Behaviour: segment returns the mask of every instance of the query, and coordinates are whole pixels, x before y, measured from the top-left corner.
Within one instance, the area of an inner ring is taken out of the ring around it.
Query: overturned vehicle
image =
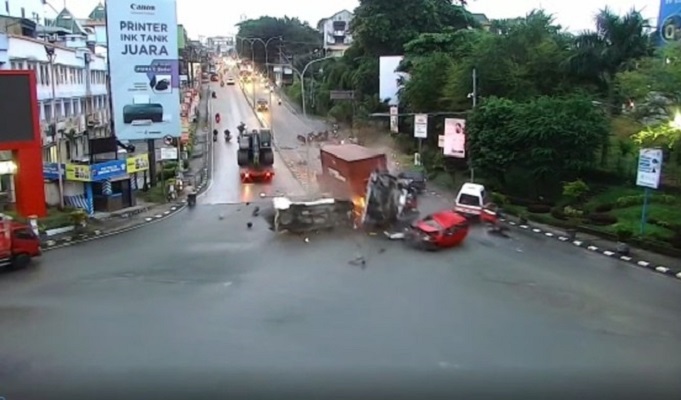
[[[355,228],[362,227],[366,228],[397,229],[401,226],[407,226],[418,217],[418,211],[416,205],[416,194],[406,186],[401,184],[400,180],[387,172],[375,171],[369,178],[365,197],[354,201],[345,199],[323,198],[312,201],[297,201],[282,197],[273,198],[273,210],[265,216],[272,230],[278,232],[302,233],[312,231],[339,228]]]

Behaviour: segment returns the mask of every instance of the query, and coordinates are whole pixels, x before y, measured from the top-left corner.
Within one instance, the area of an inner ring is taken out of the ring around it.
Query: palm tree
[[[643,57],[652,55],[653,49],[650,33],[650,26],[647,20],[637,11],[633,9],[623,16],[618,16],[606,7],[598,13],[595,20],[597,28],[593,31],[587,31],[574,37],[573,48],[573,54],[568,60],[567,66],[575,78],[582,83],[592,84],[597,87],[601,94],[611,100],[615,100],[612,82],[616,73],[632,68],[634,61]]]

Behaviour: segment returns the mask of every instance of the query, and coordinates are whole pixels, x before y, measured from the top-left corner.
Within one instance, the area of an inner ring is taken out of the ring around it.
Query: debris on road
[[[248,222],[247,224],[247,228],[250,229],[253,227],[253,223],[252,222]]]
[[[258,206],[257,206],[253,209],[252,214],[252,216],[256,217],[259,216],[260,211],[260,207]]]
[[[366,259],[361,255],[357,255],[353,260],[349,261],[349,264],[352,265],[356,266],[360,266],[364,269],[366,265]]]

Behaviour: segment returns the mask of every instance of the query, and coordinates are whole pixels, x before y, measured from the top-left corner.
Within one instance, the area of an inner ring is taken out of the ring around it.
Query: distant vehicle
[[[235,79],[232,77],[228,77],[226,80],[226,84],[229,85],[235,85]]]
[[[257,111],[262,112],[268,111],[269,109],[269,105],[267,100],[262,98],[261,98],[256,101],[257,106]]]
[[[219,80],[219,78],[217,74],[213,73],[212,75],[211,73],[210,80],[213,82],[218,82]]]
[[[451,210],[444,210],[432,214],[414,222],[404,238],[408,243],[425,250],[435,250],[454,247],[460,245],[467,237],[469,230],[469,223],[466,217]]]
[[[40,240],[29,225],[20,223],[12,220],[5,216],[0,214],[0,266],[16,269],[24,268],[29,265],[32,258],[41,255],[41,251]]]

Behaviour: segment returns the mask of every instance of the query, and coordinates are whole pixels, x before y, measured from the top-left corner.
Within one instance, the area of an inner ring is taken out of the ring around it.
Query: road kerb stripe
[[[632,258],[628,256],[620,256],[620,258],[622,261],[626,261],[628,262],[632,260]]]
[[[544,232],[545,236],[549,237],[553,237],[554,235],[553,233],[549,232],[545,232],[545,234]]]
[[[609,257],[612,257],[615,253],[611,251],[606,251],[608,250],[604,251],[603,250],[603,254]]]
[[[661,266],[657,266],[655,269],[655,271],[666,274],[667,273],[669,272],[669,269],[665,267]]]
[[[599,250],[598,247],[594,246],[588,246],[587,249],[591,251],[597,251]]]
[[[651,264],[649,262],[643,261],[638,261],[637,264],[638,265],[642,267],[647,267]]]

